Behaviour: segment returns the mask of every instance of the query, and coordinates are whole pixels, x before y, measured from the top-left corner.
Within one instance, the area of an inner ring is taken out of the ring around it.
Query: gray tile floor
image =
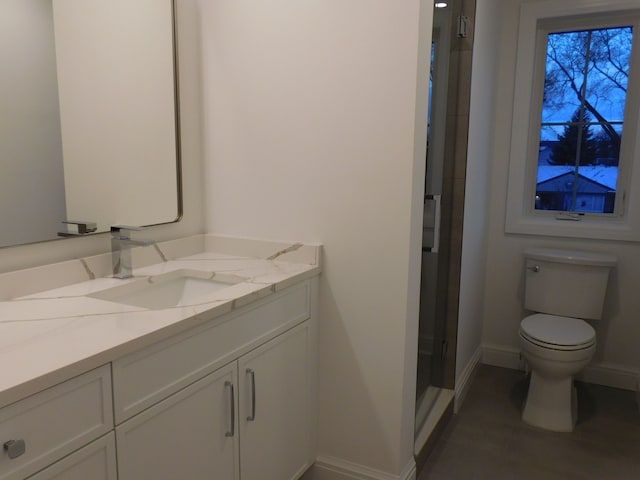
[[[450,421],[417,480],[495,480],[510,479],[527,480],[532,479],[555,480],[640,480],[640,416],[633,392],[588,384],[577,383],[579,411],[578,423],[573,433],[554,433],[528,426],[520,421],[520,410],[525,398],[528,383],[522,372],[483,365],[479,370],[468,395],[458,414]]]

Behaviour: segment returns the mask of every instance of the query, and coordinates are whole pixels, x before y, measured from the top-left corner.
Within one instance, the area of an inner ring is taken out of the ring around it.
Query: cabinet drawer
[[[115,447],[115,436],[113,431],[57,462],[51,466],[29,478],[28,480],[117,480],[116,458]]]
[[[116,361],[113,364],[113,378],[115,419],[118,424],[243,354],[285,330],[307,319],[310,313],[309,298],[309,282],[296,285],[236,312],[232,312],[209,323],[195,328]]]
[[[0,454],[0,480],[15,480],[24,478],[108,432],[113,426],[112,404],[110,371],[107,365],[40,392],[0,410],[0,442],[6,446]],[[14,442],[12,448],[7,448],[8,442]]]

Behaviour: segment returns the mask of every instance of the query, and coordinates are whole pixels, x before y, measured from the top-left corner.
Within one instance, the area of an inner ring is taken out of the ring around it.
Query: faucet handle
[[[61,222],[64,224],[76,225],[78,234],[84,234],[96,232],[97,228],[97,223],[92,221],[76,220],[66,220]]]
[[[120,225],[110,226],[110,231],[112,236],[117,237],[128,236],[130,231],[141,231],[145,229],[145,227],[139,226],[130,226]]]
[[[86,235],[97,232],[97,226],[96,222],[91,221],[69,220],[65,220],[60,223],[67,225],[72,225],[76,227],[69,230],[69,227],[65,227],[65,230],[58,232],[58,236],[65,237],[70,237]]]

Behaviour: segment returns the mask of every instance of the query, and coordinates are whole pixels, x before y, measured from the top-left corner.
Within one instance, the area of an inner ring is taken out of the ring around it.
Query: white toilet
[[[609,272],[617,263],[614,256],[589,252],[579,252],[548,249],[530,249],[525,252],[525,309],[537,312],[524,318],[520,325],[520,339],[521,351],[531,371],[531,377],[528,394],[522,416],[523,422],[548,430],[567,432],[573,431],[577,416],[577,408],[573,378],[591,361],[596,348],[596,332],[584,319],[596,320],[601,318]]]

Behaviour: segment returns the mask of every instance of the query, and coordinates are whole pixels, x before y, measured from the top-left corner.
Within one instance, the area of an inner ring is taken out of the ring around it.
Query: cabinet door
[[[112,432],[97,440],[59,461],[49,467],[29,478],[30,480],[117,480],[116,468],[115,445],[114,433]]]
[[[312,413],[311,409],[313,392],[312,361],[310,345],[310,322],[305,322],[244,356],[239,361],[240,402],[241,480],[290,480],[299,478],[312,462]]]
[[[233,364],[217,371],[190,385],[152,407],[133,417],[116,428],[119,480],[142,480],[211,479],[238,480],[238,407],[236,385],[237,371]]]

